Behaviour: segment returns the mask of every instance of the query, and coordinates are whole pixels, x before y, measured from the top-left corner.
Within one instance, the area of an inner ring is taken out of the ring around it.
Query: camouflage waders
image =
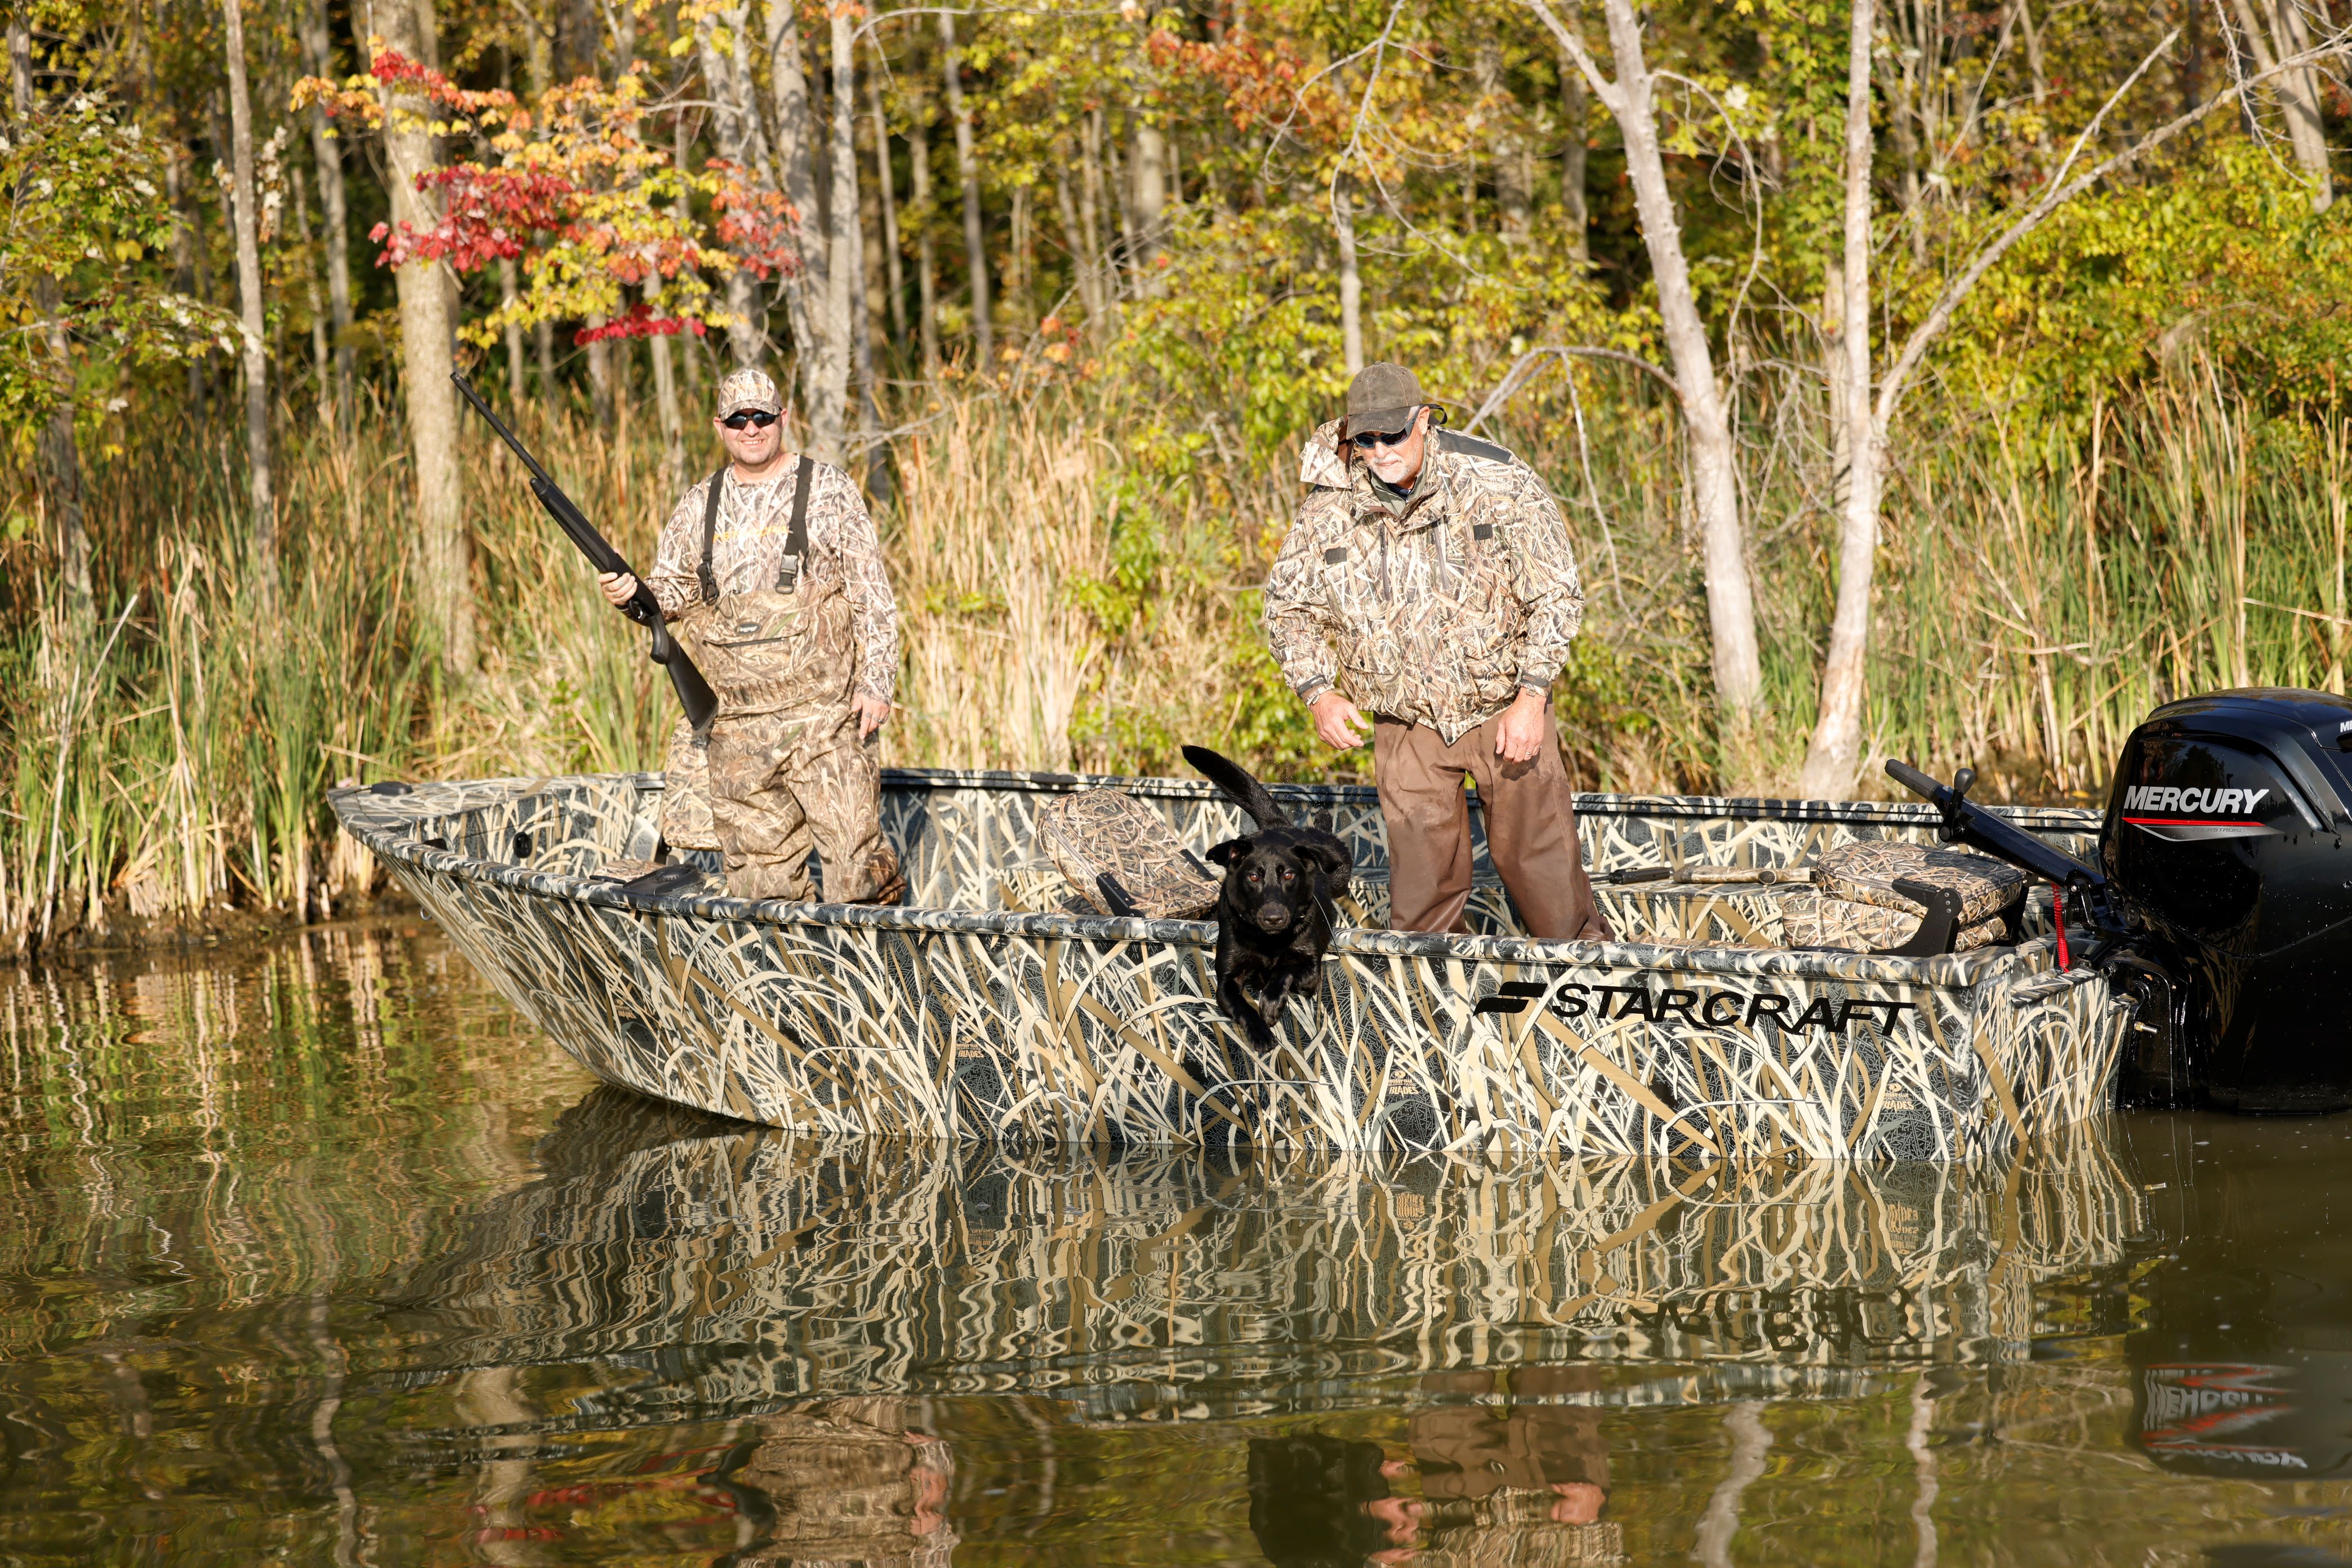
[[[710,830],[724,856],[729,892],[736,897],[807,901],[814,896],[805,862],[813,845],[821,859],[827,902],[897,903],[905,889],[896,854],[879,829],[879,751],[870,738],[861,742],[851,703],[858,652],[851,606],[839,584],[805,572],[807,499],[815,464],[804,455],[799,460],[785,563],[772,587],[720,594],[711,571],[710,553],[724,471],[711,480],[704,521],[700,596],[679,616],[701,668],[721,701],[707,745]],[[691,735],[673,735],[670,763],[690,782],[694,749]],[[680,826],[692,832],[696,814],[688,791],[675,815]],[[673,816],[665,804],[666,835]]]

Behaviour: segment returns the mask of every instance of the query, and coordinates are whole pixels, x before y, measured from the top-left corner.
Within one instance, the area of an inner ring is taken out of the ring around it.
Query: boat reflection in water
[[[2333,1124],[2200,1116],[2147,1116],[2131,1119],[2117,1142],[2174,1253],[2136,1284],[2145,1304],[2125,1344],[2134,1375],[2134,1440],[2155,1464],[2176,1473],[2234,1479],[2306,1481],[2352,1477],[2352,1237],[2319,1197],[2342,1184],[2345,1148]]]
[[[513,1403],[508,1424],[532,1436],[734,1420],[739,1440],[698,1477],[734,1496],[742,1562],[945,1563],[957,1542],[957,1465],[934,1415],[944,1405],[1012,1395],[1033,1426],[1218,1420],[1245,1425],[1247,1509],[1261,1550],[1275,1562],[1611,1562],[1621,1552],[1601,1415],[1610,1409],[1868,1395],[1937,1366],[2021,1361],[2033,1336],[2036,1282],[2115,1266],[2147,1223],[2146,1202],[2095,1122],[2000,1165],[1694,1164],[1266,1154],[1223,1160],[1183,1150],[1022,1153],[942,1143],[820,1142],[601,1090],[568,1113],[539,1150],[544,1178],[481,1206],[458,1247],[409,1280],[391,1316],[416,1382],[515,1375],[563,1394]],[[1401,1415],[1401,1442],[1364,1441],[1362,1412]]]

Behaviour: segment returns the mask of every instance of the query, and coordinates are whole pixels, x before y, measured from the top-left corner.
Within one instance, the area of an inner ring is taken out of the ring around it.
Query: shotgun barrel
[[[462,373],[452,371],[451,379],[464,397],[529,469],[530,489],[544,510],[600,574],[620,574],[637,578],[635,593],[620,608],[631,619],[646,627],[651,635],[650,659],[664,668],[696,733],[706,734],[718,704],[715,693],[688,655],[668,635],[665,618],[651,589],[592,523],[509,427],[491,410]]]

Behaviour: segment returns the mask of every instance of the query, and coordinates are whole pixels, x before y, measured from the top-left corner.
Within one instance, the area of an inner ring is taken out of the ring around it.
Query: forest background
[[[2168,697],[2232,684],[2344,688],[2352,436],[2341,394],[2352,270],[2332,169],[2346,119],[2344,0],[1746,0],[1637,8],[1617,0],[1174,0],[910,7],[766,0],[21,0],[10,16],[0,275],[0,947],[26,948],[247,907],[324,917],[370,875],[322,807],[334,780],[613,770],[656,763],[672,699],[483,426],[460,417],[446,373],[466,368],[627,556],[642,563],[677,490],[717,461],[703,417],[719,375],[760,362],[793,389],[797,440],[859,475],[882,526],[907,647],[890,759],[909,764],[1168,773],[1198,740],[1278,777],[1362,777],[1370,758],[1321,748],[1263,647],[1255,592],[1298,498],[1299,446],[1368,358],[1406,361],[1461,426],[1519,450],[1560,498],[1585,571],[1586,629],[1555,693],[1569,765],[1588,788],[1882,794],[1878,758],[1977,767],[2005,797],[2086,798],[2137,717]]]

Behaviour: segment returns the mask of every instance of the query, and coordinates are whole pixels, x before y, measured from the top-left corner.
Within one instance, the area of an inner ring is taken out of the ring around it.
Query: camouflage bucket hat
[[[1395,434],[1405,430],[1419,408],[1433,405],[1423,394],[1414,373],[1401,364],[1384,362],[1368,365],[1355,376],[1349,386],[1342,431],[1344,437],[1361,433]]]
[[[722,420],[740,411],[749,409],[782,415],[782,404],[777,385],[770,376],[758,369],[745,368],[731,373],[720,383],[718,392],[715,416]]]

